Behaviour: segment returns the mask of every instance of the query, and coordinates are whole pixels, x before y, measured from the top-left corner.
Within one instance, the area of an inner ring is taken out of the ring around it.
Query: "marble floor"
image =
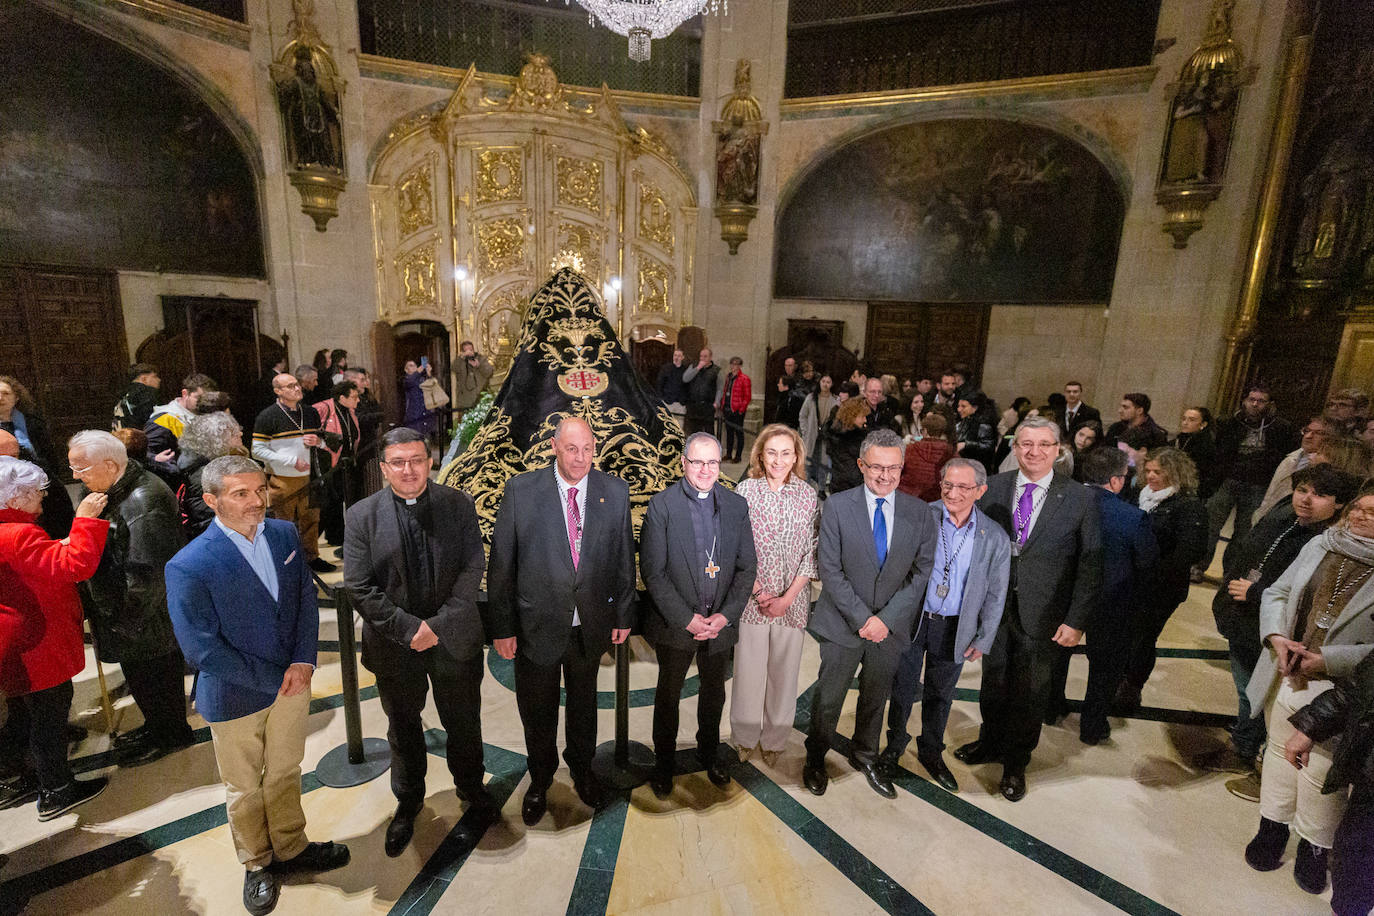
[[[483,688],[482,719],[490,784],[506,815],[469,855],[444,842],[462,812],[442,758],[443,740],[432,704],[424,716],[432,728],[429,795],[411,846],[396,860],[382,855],[383,835],[394,805],[386,776],[350,789],[322,788],[313,771],[321,756],[345,740],[335,612],[323,610],[321,654],[303,771],[304,801],[312,838],[343,840],[353,849],[349,867],[284,886],[278,914],[439,913],[795,914],[802,913],[1324,913],[1330,905],[1297,889],[1288,868],[1261,875],[1244,864],[1241,851],[1258,824],[1258,808],[1225,792],[1225,776],[1193,769],[1188,759],[1220,744],[1236,702],[1222,642],[1210,623],[1211,586],[1197,586],[1165,631],[1159,663],[1138,716],[1115,720],[1112,740],[1092,748],[1077,741],[1077,714],[1045,731],[1028,774],[1029,794],[1016,805],[996,795],[1000,767],[966,767],[946,755],[962,789],[953,795],[933,785],[909,753],[896,800],[881,799],[836,753],[830,756],[831,789],[818,799],[800,787],[803,732],[796,731],[776,767],[741,763],[730,788],[718,790],[699,773],[681,776],[667,802],[641,786],[595,815],[579,803],[563,770],[550,795],[550,814],[533,829],[522,825],[518,807],[528,780],[509,665],[492,655]],[[78,680],[73,717],[91,733],[72,753],[79,773],[109,775],[112,785],[100,798],[55,821],[39,824],[33,805],[0,812],[0,913],[239,914],[242,873],[232,850],[207,728],[196,718],[198,745],[139,769],[111,768],[95,670],[90,665]],[[965,667],[947,738],[953,747],[977,734],[979,665]],[[648,742],[655,666],[645,659],[631,665],[630,735]],[[361,670],[363,734],[383,737],[386,723],[370,675]],[[114,666],[106,669],[119,731],[140,721]],[[613,668],[602,668],[601,739],[613,734]],[[693,743],[695,698],[684,698],[680,748]],[[813,685],[820,660],[810,640],[802,661],[801,686]],[[1087,662],[1080,654],[1073,661],[1068,696],[1081,698]]]

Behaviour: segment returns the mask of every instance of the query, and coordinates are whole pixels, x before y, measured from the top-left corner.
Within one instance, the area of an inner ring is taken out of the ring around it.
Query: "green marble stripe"
[[[468,836],[472,819],[470,810],[465,812],[446,837],[435,850],[390,909],[391,916],[426,916],[435,908],[475,848]],[[525,774],[526,758],[522,755],[484,742],[484,756],[487,769],[491,776],[486,785],[498,809],[504,806]],[[426,732],[426,744],[430,752],[445,757],[446,733],[439,729],[431,729]]]
[[[885,911],[892,914],[933,914],[931,910],[780,787],[751,764],[741,763],[732,768],[732,776],[755,798]]]
[[[604,807],[595,813],[586,839],[582,856],[566,912],[570,916],[598,916],[607,912],[609,900],[629,805],[628,793],[619,793]]]
[[[165,824],[12,879],[0,885],[0,901],[24,901],[35,895],[55,889],[133,860],[199,834],[215,829],[227,823],[226,807],[221,804],[185,816]],[[303,775],[301,781],[303,795],[322,787],[313,771]]]
[[[1125,912],[1142,916],[1163,916],[1174,912],[1161,904],[1031,835],[903,768],[893,783],[984,834]],[[808,730],[810,703],[816,687],[815,682],[798,697],[795,728],[804,732]],[[851,740],[837,734],[832,737],[832,747],[841,754],[847,754]]]

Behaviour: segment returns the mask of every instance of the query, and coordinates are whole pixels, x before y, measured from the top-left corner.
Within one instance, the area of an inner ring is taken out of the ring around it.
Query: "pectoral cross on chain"
[[[709,561],[705,568],[705,572],[708,577],[714,580],[721,568],[712,561]]]

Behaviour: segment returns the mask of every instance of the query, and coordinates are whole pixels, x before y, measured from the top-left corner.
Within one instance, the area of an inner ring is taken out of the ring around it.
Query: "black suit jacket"
[[[1103,560],[1099,513],[1092,490],[1065,475],[1055,472],[1044,498],[1040,513],[1019,556],[1013,556],[1006,622],[1015,614],[1025,632],[1035,638],[1051,639],[1061,623],[1083,631],[1099,601],[1103,577]],[[1003,528],[1016,544],[1013,515],[1018,470],[1013,470],[990,477],[987,490],[977,507]]]
[[[469,659],[479,655],[486,640],[485,629],[476,601],[484,568],[483,548],[473,501],[466,493],[432,482],[428,486],[433,527],[428,540],[439,593],[447,596],[438,610],[426,619],[410,612],[404,606],[408,600],[403,542],[390,488],[385,488],[351,507],[346,514],[344,557],[344,581],[363,620],[363,663],[376,674],[387,675],[409,669],[419,661],[409,645],[423,619],[439,639],[439,645],[428,651],[445,653],[455,659]]]
[[[651,498],[641,530],[640,571],[657,609],[646,619],[646,635],[655,644],[663,644],[682,649],[695,649],[700,645],[686,628],[699,608],[704,578],[695,540],[689,498],[678,481]],[[711,613],[721,613],[729,623],[710,643],[709,653],[729,650],[738,639],[737,625],[753,587],[758,563],[746,499],[716,483],[714,491],[719,518],[720,536],[715,562],[721,568],[711,600]]]
[[[612,628],[631,628],[635,613],[635,577],[633,536],[627,484],[594,468],[587,474],[582,539],[578,568],[574,569],[554,465],[518,475],[507,481],[493,535],[487,580],[493,638],[518,637],[517,651],[539,665],[553,665],[564,655],[572,632],[573,610],[576,606],[586,652],[600,655],[610,647]]]
[[[1058,422],[1062,432],[1070,438],[1076,427],[1090,421],[1102,422],[1099,410],[1085,403],[1081,403],[1074,417],[1072,426],[1068,423],[1067,414],[1067,408],[1065,408],[1065,415],[1060,417]]]

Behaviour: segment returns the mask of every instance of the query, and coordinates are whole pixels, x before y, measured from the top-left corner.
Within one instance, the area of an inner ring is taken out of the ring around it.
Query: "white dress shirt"
[[[894,525],[894,506],[896,489],[885,497],[882,509],[886,525],[886,534],[887,546],[890,551]],[[876,500],[879,498],[865,485],[863,487],[866,505],[866,510],[870,526],[870,538],[873,530],[874,516],[877,506]]]
[[[1027,483],[1034,483],[1037,488],[1033,494],[1033,509],[1029,520],[1025,526],[1026,539],[1028,539],[1040,514],[1054,475],[1052,470],[1039,479],[1032,481],[1025,475],[1024,471],[1018,470],[1013,496],[1012,507],[1014,513]],[[1015,519],[1013,518],[1012,542],[1016,543],[1018,536]]]
[[[586,485],[589,475],[585,475],[580,481],[570,483],[564,480],[555,466],[555,478],[558,484],[559,498],[559,510],[564,522],[566,532],[570,542],[575,540],[578,546],[580,559],[582,532],[573,533],[569,529],[569,522],[567,509],[568,499],[568,493],[571,488],[576,487],[577,491],[575,498],[578,510],[578,516],[585,531],[586,493]],[[580,617],[574,605],[573,626],[580,626]]]

